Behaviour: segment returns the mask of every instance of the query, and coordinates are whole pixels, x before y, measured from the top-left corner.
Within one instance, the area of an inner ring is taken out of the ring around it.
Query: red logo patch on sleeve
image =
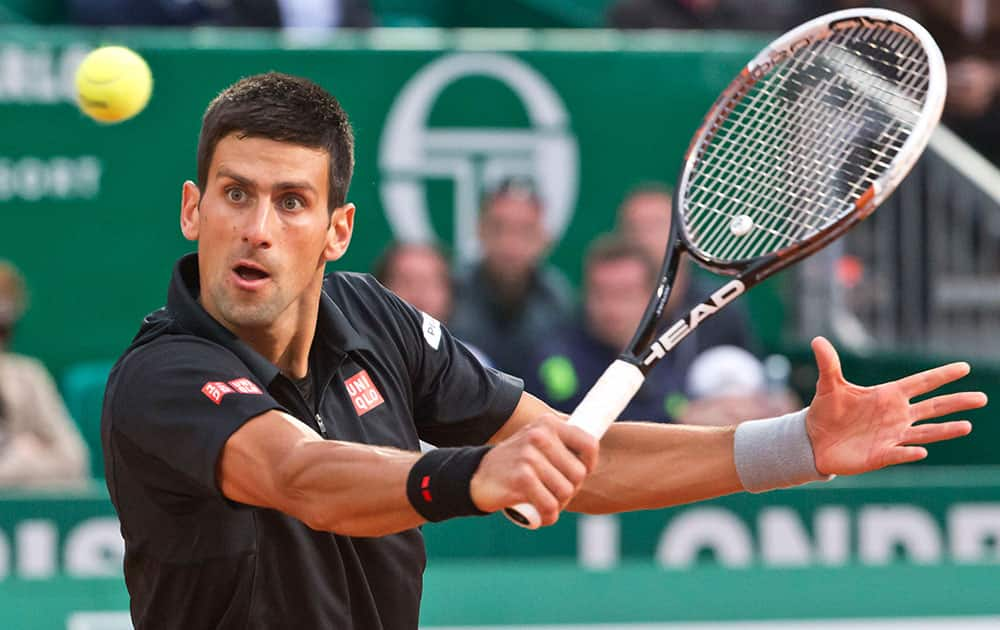
[[[246,394],[253,394],[260,395],[263,393],[256,384],[246,378],[240,378],[233,380],[228,383],[236,392]]]
[[[224,382],[207,382],[201,389],[202,393],[218,406],[226,394],[233,393],[234,390]]]
[[[247,378],[243,377],[232,380],[227,383],[219,381],[207,382],[201,389],[202,393],[218,406],[221,402],[225,395],[235,393],[261,395],[262,391],[255,383]]]
[[[344,381],[345,386],[358,415],[363,415],[374,408],[384,403],[384,399],[365,370],[363,370]]]

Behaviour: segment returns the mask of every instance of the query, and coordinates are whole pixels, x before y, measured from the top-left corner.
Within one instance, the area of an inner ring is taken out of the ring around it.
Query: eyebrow
[[[223,167],[216,172],[216,177],[223,177],[231,179],[239,183],[244,186],[251,188],[256,187],[256,183],[252,180]],[[317,193],[316,189],[312,184],[307,181],[288,181],[286,182],[278,182],[272,187],[278,190],[284,190],[295,189],[308,190]]]

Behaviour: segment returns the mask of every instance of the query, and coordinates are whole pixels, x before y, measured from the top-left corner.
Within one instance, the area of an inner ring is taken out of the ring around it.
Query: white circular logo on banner
[[[478,205],[483,193],[511,176],[532,179],[545,207],[544,222],[552,238],[558,241],[571,218],[578,190],[578,145],[570,131],[568,112],[557,93],[541,74],[513,56],[490,53],[456,53],[439,58],[422,69],[405,84],[389,112],[380,142],[381,200],[395,236],[401,240],[436,241],[427,202],[424,179],[450,179],[454,185],[455,232],[452,236],[455,252],[462,261],[478,256],[476,232]],[[523,104],[532,127],[525,128],[497,127],[427,127],[428,118],[440,94],[456,80],[472,75],[493,78],[510,88]]]

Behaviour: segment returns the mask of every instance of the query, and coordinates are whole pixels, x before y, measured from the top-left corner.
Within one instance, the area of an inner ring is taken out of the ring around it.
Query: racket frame
[[[655,364],[702,322],[712,316],[749,288],[829,244],[871,214],[903,180],[922,153],[942,113],[947,83],[945,65],[940,51],[930,34],[915,20],[891,11],[861,8],[833,12],[806,22],[774,40],[751,60],[715,101],[687,147],[673,200],[671,230],[660,272],[660,279],[633,338],[617,360],[612,363],[572,413],[568,422],[600,438],[625,408]],[[801,47],[828,37],[837,30],[881,23],[910,34],[918,40],[928,58],[928,88],[926,101],[917,124],[896,155],[894,164],[857,199],[853,210],[810,236],[768,254],[738,261],[724,261],[704,254],[692,247],[682,219],[683,197],[697,155],[711,136],[714,124],[728,114],[727,107],[731,107],[774,67]],[[669,326],[660,325],[685,252],[710,271],[734,278]],[[522,527],[536,529],[541,525],[538,511],[531,504],[522,504],[503,510],[509,519]]]

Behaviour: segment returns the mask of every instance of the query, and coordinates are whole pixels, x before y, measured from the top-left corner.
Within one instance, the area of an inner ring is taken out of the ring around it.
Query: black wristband
[[[430,522],[436,522],[455,517],[481,515],[487,514],[476,507],[470,496],[470,482],[482,459],[491,447],[438,448],[425,453],[413,466],[407,479],[407,495],[410,502],[417,512]]]

